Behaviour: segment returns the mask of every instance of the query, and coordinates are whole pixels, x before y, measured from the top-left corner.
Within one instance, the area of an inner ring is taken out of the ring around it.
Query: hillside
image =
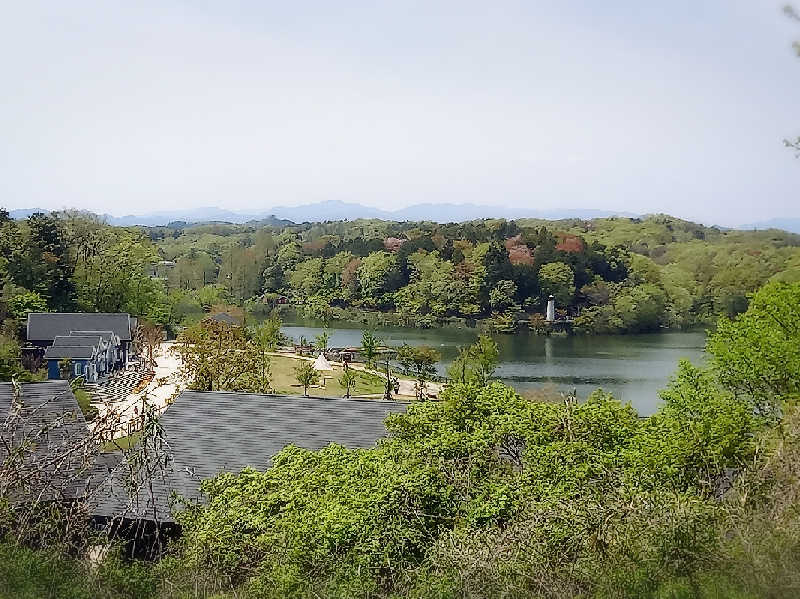
[[[132,312],[171,328],[198,319],[214,304],[235,304],[263,311],[284,295],[306,315],[327,319],[379,320],[425,327],[449,322],[463,325],[465,319],[482,321],[490,330],[511,331],[527,326],[537,331],[547,298],[553,294],[561,318],[571,319],[577,332],[618,333],[654,331],[666,327],[686,327],[710,322],[719,314],[733,315],[746,309],[749,295],[768,280],[800,280],[800,236],[780,231],[730,231],[700,225],[661,214],[640,218],[476,220],[463,223],[403,222],[369,219],[296,225],[277,220],[245,224],[177,222],[165,227],[113,227],[86,213],[70,212],[2,220],[0,279],[4,280],[3,310],[21,315],[25,307]]]

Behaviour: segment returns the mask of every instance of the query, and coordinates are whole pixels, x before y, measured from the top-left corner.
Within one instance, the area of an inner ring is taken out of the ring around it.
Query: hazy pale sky
[[[800,216],[800,159],[782,145],[783,138],[800,135],[800,63],[790,44],[800,37],[800,24],[783,15],[780,2],[756,0],[673,0],[657,3],[617,0],[336,2],[278,1],[0,1],[3,18],[0,27],[0,204],[8,207],[81,208],[118,215],[213,205],[241,211],[335,199],[390,209],[422,202],[467,202],[535,208],[594,208],[636,212],[663,212],[728,226],[778,216]]]

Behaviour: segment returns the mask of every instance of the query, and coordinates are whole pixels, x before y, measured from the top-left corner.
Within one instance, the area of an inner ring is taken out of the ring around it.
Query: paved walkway
[[[93,384],[85,384],[84,387],[89,392],[93,399],[92,403],[97,407],[105,403],[116,403],[128,397],[142,382],[148,375],[147,371],[130,369],[115,372],[110,376],[100,382]]]
[[[171,350],[174,342],[166,342],[161,344],[154,357],[156,364],[154,368],[154,377],[145,389],[137,393],[132,392],[137,386],[128,384],[139,375],[139,382],[143,379],[145,372],[129,371],[117,374],[121,377],[121,382],[117,384],[108,383],[106,389],[121,390],[112,392],[100,390],[98,396],[102,402],[93,404],[98,408],[98,416],[92,423],[112,423],[109,437],[116,438],[128,435],[138,429],[139,425],[138,421],[144,404],[155,409],[157,413],[162,413],[185,386],[185,382],[180,375],[180,360]]]

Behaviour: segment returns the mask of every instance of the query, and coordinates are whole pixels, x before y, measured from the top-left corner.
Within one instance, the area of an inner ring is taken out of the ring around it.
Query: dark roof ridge
[[[38,312],[32,311],[27,314],[52,314],[75,315],[81,315],[85,314],[98,315],[126,315],[130,317],[130,313],[126,312],[93,312],[89,311],[79,312]]]
[[[180,395],[192,393],[215,395],[231,395],[239,397],[244,396],[264,397],[269,398],[300,399],[306,399],[330,401],[363,402],[389,404],[396,404],[407,405],[412,402],[397,399],[387,400],[383,398],[347,397],[287,394],[273,393],[275,394],[229,391],[212,391],[202,390],[184,389]]]
[[[110,333],[114,334],[114,331],[110,330],[96,330],[87,329],[83,330],[71,330],[68,336],[79,336],[91,334]]]
[[[35,381],[27,381],[20,383],[24,388],[30,386],[58,386],[66,388],[70,387],[69,386],[69,381],[61,380],[37,380]],[[8,381],[0,381],[0,386],[12,385],[12,382]],[[71,386],[69,389],[71,390]]]
[[[26,337],[28,341],[52,341],[55,336],[62,335],[68,335],[72,330],[79,331],[89,330],[102,331],[110,331],[119,337],[121,341],[132,341],[132,329],[136,321],[129,313],[117,312],[32,312],[27,315]]]

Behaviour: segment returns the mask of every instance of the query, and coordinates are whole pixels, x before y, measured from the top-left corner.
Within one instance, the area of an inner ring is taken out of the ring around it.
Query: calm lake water
[[[648,415],[655,411],[660,402],[658,391],[666,385],[682,357],[700,364],[704,358],[705,331],[692,332],[669,332],[645,335],[546,337],[523,333],[495,336],[500,350],[500,363],[496,373],[499,378],[521,391],[548,386],[561,391],[577,390],[579,397],[583,398],[599,387],[610,392],[623,401],[629,401],[641,415]],[[437,348],[443,357],[438,370],[443,374],[461,346],[471,344],[478,336],[477,330],[448,328],[420,330],[395,327],[376,329],[376,334],[388,345],[427,345]],[[337,323],[328,329],[330,346],[360,346],[361,326]],[[324,330],[319,323],[300,322],[284,326],[283,333],[296,340],[303,336],[310,340]]]

